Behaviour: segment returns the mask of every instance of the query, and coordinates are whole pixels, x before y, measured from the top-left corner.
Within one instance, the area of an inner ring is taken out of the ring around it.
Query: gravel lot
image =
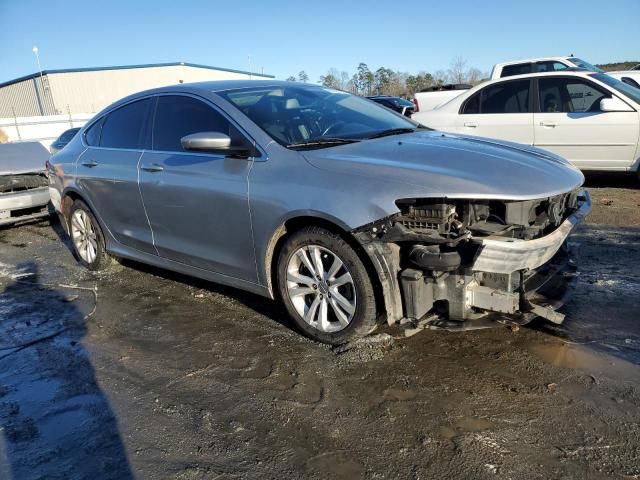
[[[513,332],[505,327],[461,333],[426,331],[404,340],[397,329],[381,330],[384,335],[339,352],[305,339],[292,331],[280,306],[257,296],[129,262],[94,275],[75,263],[59,226],[41,222],[0,231],[0,478],[183,479],[287,478],[402,479],[462,478],[565,479],[640,479],[640,189],[630,177],[600,176],[587,178],[595,210],[573,238],[580,246],[578,291],[566,308],[567,320],[560,328],[539,321]],[[62,287],[76,284],[89,290]]]

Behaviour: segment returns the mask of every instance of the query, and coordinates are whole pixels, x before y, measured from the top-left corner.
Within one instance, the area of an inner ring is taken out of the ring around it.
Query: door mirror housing
[[[249,149],[243,146],[237,147],[231,145],[231,139],[228,135],[218,132],[197,132],[181,138],[181,145],[185,150],[198,152],[215,153],[231,156],[244,156],[248,157],[251,153]]]
[[[623,101],[614,96],[610,98],[605,98],[600,101],[600,110],[603,112],[630,112],[634,110]]]

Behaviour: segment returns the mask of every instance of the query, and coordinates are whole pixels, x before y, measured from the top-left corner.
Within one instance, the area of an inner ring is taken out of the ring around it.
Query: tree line
[[[605,71],[620,71],[629,70],[638,65],[640,65],[640,61],[636,60],[637,61],[628,61],[612,63],[602,64],[595,65]]]
[[[452,83],[456,84],[465,83],[474,85],[487,78],[488,74],[474,67],[468,67],[466,60],[458,56],[452,62],[448,70],[438,70],[431,73],[424,71],[414,74],[397,71],[382,66],[372,71],[366,63],[360,63],[353,74],[333,68],[329,69],[325,75],[320,76],[318,83],[326,87],[337,89],[360,95],[390,95],[411,98],[415,93],[427,88]],[[309,77],[304,70],[299,72],[297,76],[290,76],[285,80],[292,81],[309,82]]]

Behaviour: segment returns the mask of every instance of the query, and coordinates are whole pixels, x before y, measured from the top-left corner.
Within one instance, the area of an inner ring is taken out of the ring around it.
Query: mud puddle
[[[546,343],[531,346],[530,351],[535,355],[544,361],[555,366],[569,369],[578,370],[587,373],[597,375],[603,375],[615,378],[640,381],[640,366],[622,359],[603,353],[593,351],[586,345],[576,345],[565,343]]]

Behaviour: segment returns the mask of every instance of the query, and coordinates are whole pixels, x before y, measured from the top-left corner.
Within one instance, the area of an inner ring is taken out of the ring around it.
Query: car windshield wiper
[[[331,146],[347,144],[352,143],[360,141],[355,139],[335,138],[314,138],[316,139],[311,139],[304,142],[292,143],[285,146],[288,148],[296,149],[307,148],[319,148]]]
[[[418,127],[414,128],[405,127],[403,128],[394,128],[381,131],[374,134],[366,138],[369,139],[373,139],[388,136],[400,134],[409,133],[415,132]]]

